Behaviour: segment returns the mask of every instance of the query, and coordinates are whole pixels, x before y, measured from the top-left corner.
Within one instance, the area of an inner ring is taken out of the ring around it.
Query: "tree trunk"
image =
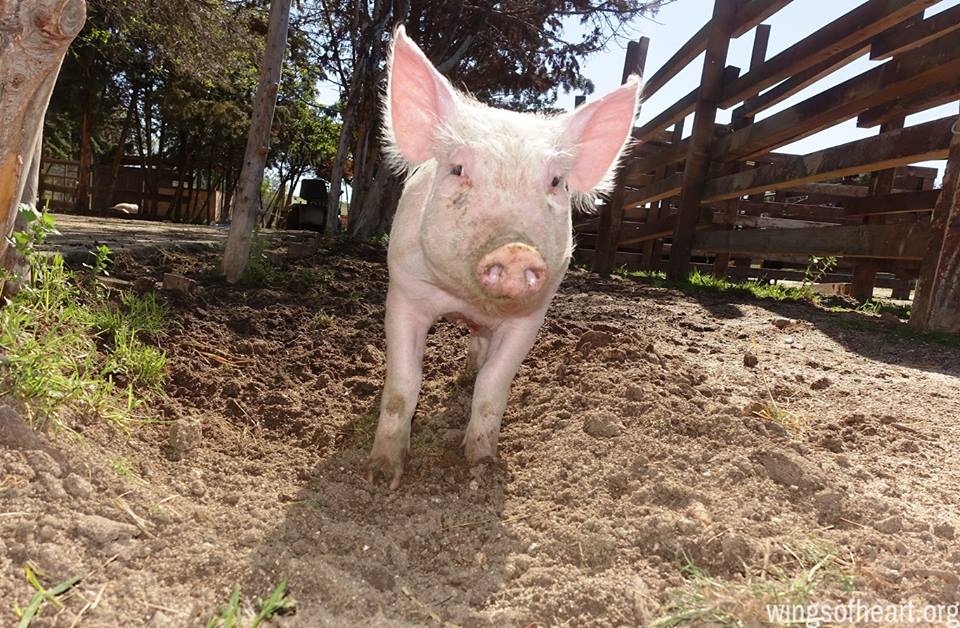
[[[90,184],[92,164],[92,150],[91,131],[93,114],[92,109],[92,91],[89,87],[85,90],[84,105],[81,115],[81,132],[80,155],[75,208],[78,213],[85,214],[90,213],[91,208],[90,197]]]
[[[256,222],[265,163],[269,148],[270,134],[286,44],[291,0],[272,0],[270,12],[270,23],[258,87],[254,100],[252,119],[240,179],[240,196],[234,210],[224,257],[224,272],[229,283],[237,283],[246,267],[252,242],[253,229]]]
[[[84,0],[37,0],[30,2],[0,2],[0,259],[4,259],[7,248],[7,238],[12,231],[41,132],[45,113],[66,49],[85,23],[86,5]]]
[[[119,174],[120,169],[125,150],[125,146],[129,131],[133,121],[138,99],[138,90],[134,89],[123,124],[111,167],[111,172],[107,195],[105,196],[106,204],[106,208],[112,207],[117,202],[115,197]]]
[[[29,262],[20,252],[13,248],[8,248],[4,257],[2,266],[4,270],[17,279],[4,282],[0,277],[0,297],[11,298],[19,292],[21,284],[30,282],[31,275]],[[40,164],[42,152],[42,131],[36,145],[29,169],[27,173],[24,188],[20,203],[36,207],[38,202]],[[18,210],[12,232],[23,231],[28,227],[24,216]]]

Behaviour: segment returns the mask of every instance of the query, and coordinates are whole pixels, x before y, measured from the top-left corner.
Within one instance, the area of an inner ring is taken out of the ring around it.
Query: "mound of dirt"
[[[960,351],[850,325],[846,317],[803,305],[729,300],[571,271],[512,390],[500,442],[502,466],[477,475],[466,469],[459,443],[466,423],[472,383],[465,375],[466,329],[439,321],[430,335],[409,465],[398,492],[363,481],[363,463],[372,439],[384,369],[383,305],[386,285],[384,254],[379,248],[326,242],[310,258],[282,261],[271,285],[231,289],[214,277],[215,256],[121,259],[114,274],[130,281],[176,272],[199,282],[193,293],[166,297],[178,321],[162,342],[169,361],[168,384],[151,402],[159,420],[124,432],[102,422],[77,420],[72,434],[40,435],[24,427],[15,408],[0,411],[0,599],[8,601],[6,625],[16,620],[9,607],[26,605],[34,593],[19,567],[30,560],[48,585],[83,575],[58,608],[48,604],[34,625],[113,625],[204,626],[239,583],[246,615],[284,578],[297,602],[295,614],[273,620],[280,625],[632,625],[645,623],[675,608],[676,593],[695,585],[689,566],[733,587],[768,574],[810,571],[799,548],[810,542],[829,548],[842,578],[821,581],[814,601],[958,603],[960,498]]]

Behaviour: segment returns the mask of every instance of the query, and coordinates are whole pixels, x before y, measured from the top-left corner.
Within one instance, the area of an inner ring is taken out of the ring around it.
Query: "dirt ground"
[[[239,583],[247,614],[285,577],[297,612],[273,621],[284,626],[354,625],[577,626],[641,625],[676,612],[684,595],[699,589],[734,595],[735,614],[748,623],[760,616],[749,600],[755,585],[779,586],[798,577],[817,582],[812,601],[959,603],[960,557],[960,349],[893,335],[892,324],[860,314],[671,289],[571,270],[513,387],[500,442],[502,468],[471,474],[458,447],[468,415],[471,384],[464,377],[467,330],[440,321],[430,336],[409,466],[396,493],[362,479],[384,372],[383,306],[387,276],[383,249],[325,241],[311,258],[285,263],[282,283],[242,289],[228,288],[211,272],[217,260],[211,252],[119,259],[113,275],[129,279],[178,271],[201,282],[193,297],[165,296],[177,321],[162,343],[169,360],[168,384],[151,402],[159,421],[124,432],[92,418],[74,420],[75,437],[22,430],[9,407],[0,416],[0,624],[12,625],[33,594],[20,565],[31,560],[54,582],[84,574],[60,610],[47,604],[36,626],[83,626],[203,626]],[[801,548],[830,547],[821,561]]]

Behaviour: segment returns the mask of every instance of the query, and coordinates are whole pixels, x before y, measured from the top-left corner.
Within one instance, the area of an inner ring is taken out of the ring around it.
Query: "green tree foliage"
[[[182,179],[219,188],[229,200],[239,175],[250,119],[250,102],[256,84],[267,26],[268,3],[207,0],[89,0],[88,24],[70,50],[57,84],[45,124],[46,156],[87,160],[91,164],[110,164],[122,155],[145,163],[158,159],[178,167]],[[292,33],[279,102],[284,111],[274,131],[278,139],[268,161],[281,177],[301,176],[319,167],[330,168],[330,157],[323,158],[325,137],[336,129],[331,113],[319,107],[315,92],[324,75],[313,54],[312,42]],[[190,220],[189,210],[175,202],[173,219]],[[148,217],[153,207],[141,208]]]
[[[338,191],[344,181],[352,184],[351,232],[361,238],[388,230],[402,184],[380,159],[380,104],[388,42],[393,28],[401,22],[442,72],[483,101],[520,110],[549,110],[561,92],[574,90],[589,93],[593,88],[580,63],[612,42],[632,37],[628,24],[638,16],[652,14],[665,0],[482,0],[467,3],[451,0],[300,0],[294,7],[268,162],[272,191],[264,196],[263,224],[279,224],[299,179],[309,175],[331,179],[330,215],[339,212]],[[269,0],[88,0],[88,24],[70,51],[54,93],[45,127],[46,155],[118,167],[120,156],[146,163],[158,159],[177,165],[183,179],[214,185],[230,199],[239,175],[266,30]],[[321,104],[318,87],[332,84],[340,91],[335,103]],[[191,220],[190,211],[177,206],[174,219]]]
[[[331,79],[339,83],[343,127],[331,181],[332,193],[327,224],[335,211],[336,193],[348,162],[354,171],[350,216],[351,234],[365,238],[388,229],[402,186],[397,178],[382,161],[378,148],[380,120],[379,98],[385,76],[386,49],[393,28],[401,22],[441,72],[482,101],[519,110],[545,110],[552,107],[560,90],[592,93],[593,85],[581,72],[582,59],[605,48],[612,41],[630,37],[629,23],[639,16],[653,14],[666,0],[479,0],[469,3],[450,0],[315,0],[311,7],[321,64],[329,68]]]

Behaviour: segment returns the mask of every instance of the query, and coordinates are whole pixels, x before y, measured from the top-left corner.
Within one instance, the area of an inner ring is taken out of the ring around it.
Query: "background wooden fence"
[[[632,132],[637,143],[627,157],[614,192],[598,218],[585,217],[577,225],[579,257],[604,274],[622,264],[641,269],[665,269],[671,278],[685,278],[694,267],[740,278],[801,278],[810,256],[837,256],[840,265],[823,280],[851,282],[854,297],[871,299],[875,286],[891,287],[901,299],[918,283],[911,322],[921,327],[960,331],[960,215],[955,201],[960,149],[953,150],[942,190],[934,189],[935,169],[909,166],[916,162],[947,158],[957,140],[957,115],[905,127],[905,116],[957,100],[960,89],[960,6],[924,18],[924,11],[937,0],[869,0],[772,57],[765,55],[772,29],[761,22],[787,5],[790,0],[715,0],[712,18],[644,83],[642,98],[649,97],[704,52],[700,86]],[[775,152],[781,147],[854,117],[860,127],[878,128],[878,135],[805,155]],[[885,62],[758,121],[755,116],[866,54]],[[747,71],[727,64],[728,42],[753,30],[755,40]],[[623,74],[643,73],[649,40],[643,39],[628,47]],[[730,124],[716,123],[717,109],[733,109]],[[684,120],[693,113],[692,132],[684,136]]]
[[[223,219],[224,205],[224,194],[220,191],[216,173],[205,173],[201,176],[180,173],[175,165],[157,161],[145,165],[138,159],[128,158],[120,163],[115,181],[112,185],[112,165],[108,163],[95,166],[86,175],[86,186],[81,185],[81,165],[79,161],[45,158],[41,162],[39,188],[40,205],[47,203],[52,210],[106,215],[125,215],[108,211],[116,202],[138,206],[138,211],[128,217],[211,224]]]

